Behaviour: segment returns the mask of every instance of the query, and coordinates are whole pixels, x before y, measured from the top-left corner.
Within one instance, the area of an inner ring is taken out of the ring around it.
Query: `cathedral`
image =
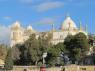
[[[70,16],[67,16],[60,27],[59,31],[58,29],[57,31],[54,27],[54,24],[52,24],[52,30],[51,30],[48,32],[45,33],[52,33],[52,38],[51,42],[54,46],[55,45],[60,42],[64,42],[64,40],[67,36],[68,35],[74,35],[80,32],[83,32],[86,36],[87,34],[87,24],[84,29],[81,24],[80,22],[80,27],[78,28],[75,23],[71,18]],[[37,37],[42,33],[40,32],[38,32],[33,29],[32,26],[29,25],[26,29],[21,26],[20,23],[21,22],[16,21],[16,22],[12,24],[11,29],[11,41],[10,45],[11,47],[17,44],[21,44],[22,43],[26,40],[28,39],[31,34],[36,34],[36,38]]]

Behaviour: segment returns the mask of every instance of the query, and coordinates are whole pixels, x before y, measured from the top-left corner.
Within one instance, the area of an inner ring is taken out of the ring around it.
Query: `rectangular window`
[[[86,71],[86,68],[81,68],[81,71]]]

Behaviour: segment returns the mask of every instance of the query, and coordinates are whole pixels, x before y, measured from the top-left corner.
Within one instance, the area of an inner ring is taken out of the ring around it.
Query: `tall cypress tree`
[[[11,70],[13,67],[13,61],[12,56],[12,52],[11,48],[10,48],[7,53],[7,55],[5,61],[5,67],[4,65],[5,70]]]

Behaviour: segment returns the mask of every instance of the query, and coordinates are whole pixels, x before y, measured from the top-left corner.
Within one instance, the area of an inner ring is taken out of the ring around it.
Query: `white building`
[[[13,46],[16,44],[22,43],[26,40],[28,39],[31,34],[35,33],[37,32],[33,30],[33,28],[29,25],[25,30],[22,26],[21,28],[20,22],[16,21],[11,27],[11,42],[10,46],[12,47]]]
[[[62,24],[61,29],[57,30],[54,30],[53,28],[53,33],[52,31],[53,37],[51,42],[54,44],[56,44],[60,42],[64,42],[64,40],[67,36],[68,35],[74,35],[80,32],[83,32],[86,36],[87,34],[87,29],[83,30],[83,27],[82,27],[80,22],[80,28],[77,27],[75,23],[70,17],[66,17],[66,18]]]
[[[80,28],[78,28],[73,20],[68,16],[67,18],[66,16],[66,18],[62,24],[61,27],[61,29],[57,30],[55,30],[54,25],[53,23],[52,27],[52,31],[48,32],[51,33],[52,33],[52,38],[51,43],[55,45],[56,44],[60,42],[64,42],[64,40],[67,36],[67,35],[71,34],[69,35],[74,35],[80,32],[83,32],[86,36],[87,34],[87,27],[84,31],[83,28],[80,23]],[[11,27],[11,47],[15,45],[15,44],[22,43],[29,38],[30,35],[34,33],[35,33],[38,37],[40,33],[41,35],[41,32],[38,32],[33,29],[32,26],[29,26],[25,29],[21,27],[20,22],[16,21]]]

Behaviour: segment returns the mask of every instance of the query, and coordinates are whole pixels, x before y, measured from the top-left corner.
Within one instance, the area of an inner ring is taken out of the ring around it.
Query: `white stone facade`
[[[64,40],[67,36],[68,35],[74,35],[80,32],[82,32],[86,35],[87,35],[87,31],[86,30],[88,29],[83,30],[82,26],[80,24],[80,28],[77,28],[77,27],[73,20],[69,17],[67,17],[62,24],[61,29],[57,30],[55,30],[52,32],[53,36],[52,41],[50,42],[53,42],[51,43],[55,45],[60,42],[64,42]]]
[[[75,23],[70,17],[66,17],[66,18],[62,24],[61,29],[57,30],[54,29],[54,26],[52,32],[51,31],[48,33],[52,33],[52,38],[51,43],[54,45],[60,42],[64,42],[64,40],[67,36],[67,35],[71,34],[69,35],[74,35],[80,32],[82,32],[86,35],[87,35],[87,31],[86,30],[88,29],[83,30],[83,28],[81,27],[78,29]],[[19,22],[17,20],[11,27],[11,47],[15,45],[15,44],[22,43],[29,38],[30,35],[34,33],[38,36],[37,37],[42,33],[40,32],[38,32],[34,30],[31,26],[28,26],[27,29],[22,28]]]
[[[23,29],[25,28],[21,27],[20,22],[16,21],[11,27],[11,44],[10,45],[11,47],[15,45],[15,44],[19,44],[20,42],[20,44],[24,42],[24,41],[28,39],[31,34],[36,33],[36,31],[34,31],[30,25],[26,28],[28,29]]]

